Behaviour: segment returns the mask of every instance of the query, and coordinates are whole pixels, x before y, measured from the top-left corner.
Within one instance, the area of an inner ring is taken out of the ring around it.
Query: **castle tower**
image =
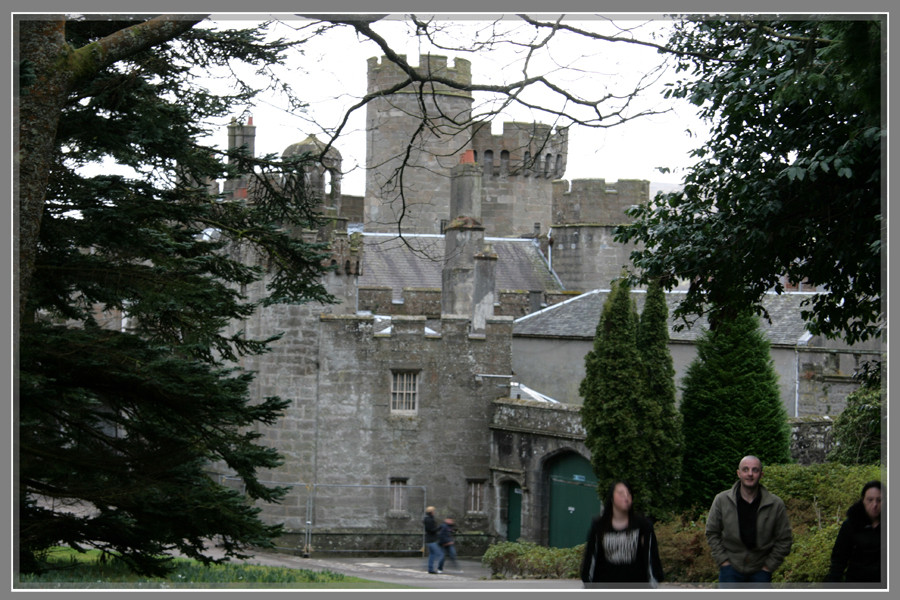
[[[553,223],[552,214],[553,181],[562,179],[567,164],[568,130],[564,128],[554,130],[548,125],[536,123],[505,122],[502,135],[493,135],[488,127],[480,127],[471,138],[476,160],[483,167],[483,188],[482,215],[487,235],[498,237],[531,237],[547,232]]]
[[[457,163],[461,152],[468,147],[470,132],[464,125],[471,115],[472,99],[470,94],[444,85],[427,82],[412,84],[373,100],[367,106],[367,134],[365,216],[365,229],[375,232],[396,232],[398,220],[404,232],[440,233],[442,222],[449,214],[450,171]],[[368,94],[400,87],[409,76],[385,58],[369,58],[368,63]],[[448,66],[446,57],[422,55],[416,71],[466,84],[471,84],[470,62],[457,58],[452,66]],[[401,195],[401,182],[398,170],[404,164]]]

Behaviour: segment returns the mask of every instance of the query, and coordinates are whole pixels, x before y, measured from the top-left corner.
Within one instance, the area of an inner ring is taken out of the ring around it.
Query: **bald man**
[[[782,563],[790,551],[792,544],[792,534],[789,519],[783,501],[760,484],[763,472],[761,460],[754,456],[746,456],[740,461],[737,472],[738,480],[730,489],[717,494],[713,502],[707,519],[706,534],[713,558],[719,566],[719,587],[740,587],[744,584],[754,584],[758,587],[766,587],[771,584],[772,574]]]

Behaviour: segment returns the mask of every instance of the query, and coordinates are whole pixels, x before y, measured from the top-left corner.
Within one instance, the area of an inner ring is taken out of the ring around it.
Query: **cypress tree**
[[[653,410],[647,405],[646,385],[641,361],[637,346],[637,322],[636,313],[627,280],[614,281],[597,327],[593,348],[585,358],[586,374],[580,385],[580,392],[585,401],[580,412],[586,433],[586,444],[590,450],[592,465],[597,478],[601,494],[613,480],[623,478],[629,480],[635,488],[635,505],[645,510],[644,503],[651,498],[650,475],[653,466],[651,446],[647,443],[645,418]]]
[[[685,506],[707,507],[716,493],[733,485],[738,463],[743,456],[751,454],[759,457],[764,465],[790,462],[790,428],[778,389],[777,378],[769,351],[769,343],[759,328],[758,319],[755,315],[743,313],[732,320],[718,322],[714,329],[704,332],[697,344],[698,355],[686,372],[680,410],[683,418],[684,448],[682,487]]]
[[[647,294],[638,329],[638,344],[647,385],[647,401],[650,408],[646,416],[647,426],[644,432],[652,450],[653,468],[650,473],[650,494],[647,511],[655,516],[674,508],[679,500],[683,445],[681,415],[676,406],[675,371],[669,345],[668,311],[662,286],[655,280],[648,287]]]

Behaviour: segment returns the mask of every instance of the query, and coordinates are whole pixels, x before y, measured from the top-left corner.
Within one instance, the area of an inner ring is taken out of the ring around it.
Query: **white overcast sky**
[[[662,184],[677,184],[691,160],[688,152],[701,145],[704,126],[696,117],[696,109],[683,101],[664,100],[659,85],[642,97],[640,106],[669,111],[665,114],[645,117],[607,129],[588,129],[576,126],[570,129],[568,163],[564,179],[643,179]],[[366,92],[367,59],[383,54],[373,42],[358,38],[348,27],[315,38],[304,46],[304,57],[291,66],[289,81],[309,104],[306,114],[293,114],[273,95],[262,96],[256,106],[249,109],[256,127],[256,154],[276,153],[312,134],[324,137],[317,126],[336,127],[347,108]],[[621,93],[662,60],[655,50],[622,43],[589,42],[577,37],[572,43],[553,43],[550,57],[543,57],[544,65],[556,65],[554,77],[568,87]],[[503,78],[518,78],[522,73],[510,51],[470,54],[427,48],[409,30],[399,13],[372,25],[398,52],[406,54],[413,65],[418,64],[418,55],[427,53],[447,55],[450,61],[458,56],[471,61],[474,82],[500,84]],[[360,195],[364,192],[364,175],[361,168],[365,161],[364,108],[351,119],[345,136],[335,144],[344,158],[344,193]],[[453,28],[451,35],[462,44],[469,35],[487,36],[487,25],[500,15],[458,15],[438,14],[443,24]],[[611,15],[617,28],[629,29],[634,38],[646,40],[667,23],[656,15],[649,15]],[[550,116],[519,108],[494,121],[494,133],[499,133],[505,120],[552,122]],[[238,27],[271,16],[240,13],[216,14],[212,18],[224,27]],[[283,38],[296,35],[293,29],[309,22],[286,15],[275,15],[285,22],[274,31]],[[581,26],[611,28],[593,15],[584,14],[567,17],[582,20]],[[503,25],[517,25],[521,31],[533,30],[508,15]],[[224,146],[228,137],[224,128],[214,142]],[[676,172],[665,174],[657,171],[657,167],[670,167]],[[535,14],[536,18],[548,19],[552,16]]]

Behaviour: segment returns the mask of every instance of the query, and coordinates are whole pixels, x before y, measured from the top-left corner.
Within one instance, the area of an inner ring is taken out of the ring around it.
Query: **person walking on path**
[[[454,568],[458,570],[457,555],[454,536],[456,531],[454,520],[448,517],[440,527],[438,534],[438,542],[444,554],[443,555],[438,565],[438,573],[442,573],[446,558],[449,558]]]
[[[580,571],[585,588],[604,587],[656,587],[664,577],[652,522],[642,516],[635,514],[633,506],[633,490],[626,481],[617,481],[611,485],[605,498],[601,515],[593,519],[588,535]]]
[[[847,518],[842,524],[832,551],[830,570],[826,577],[826,582],[883,582],[881,557],[882,537],[881,519],[882,491],[881,481],[867,482],[862,488],[861,499],[850,507],[847,512]]]
[[[707,518],[706,535],[714,561],[719,565],[719,588],[739,587],[745,584],[754,584],[758,587],[770,587],[772,574],[782,563],[790,551],[793,539],[790,522],[783,501],[760,484],[763,473],[761,460],[754,456],[746,456],[740,461],[737,472],[738,480],[730,489],[716,494]]]
[[[429,574],[437,574],[436,566],[443,561],[443,552],[438,541],[438,535],[439,529],[434,514],[435,508],[429,505],[426,509],[426,514],[423,520],[425,535],[424,541],[428,550],[428,564],[427,569]]]

